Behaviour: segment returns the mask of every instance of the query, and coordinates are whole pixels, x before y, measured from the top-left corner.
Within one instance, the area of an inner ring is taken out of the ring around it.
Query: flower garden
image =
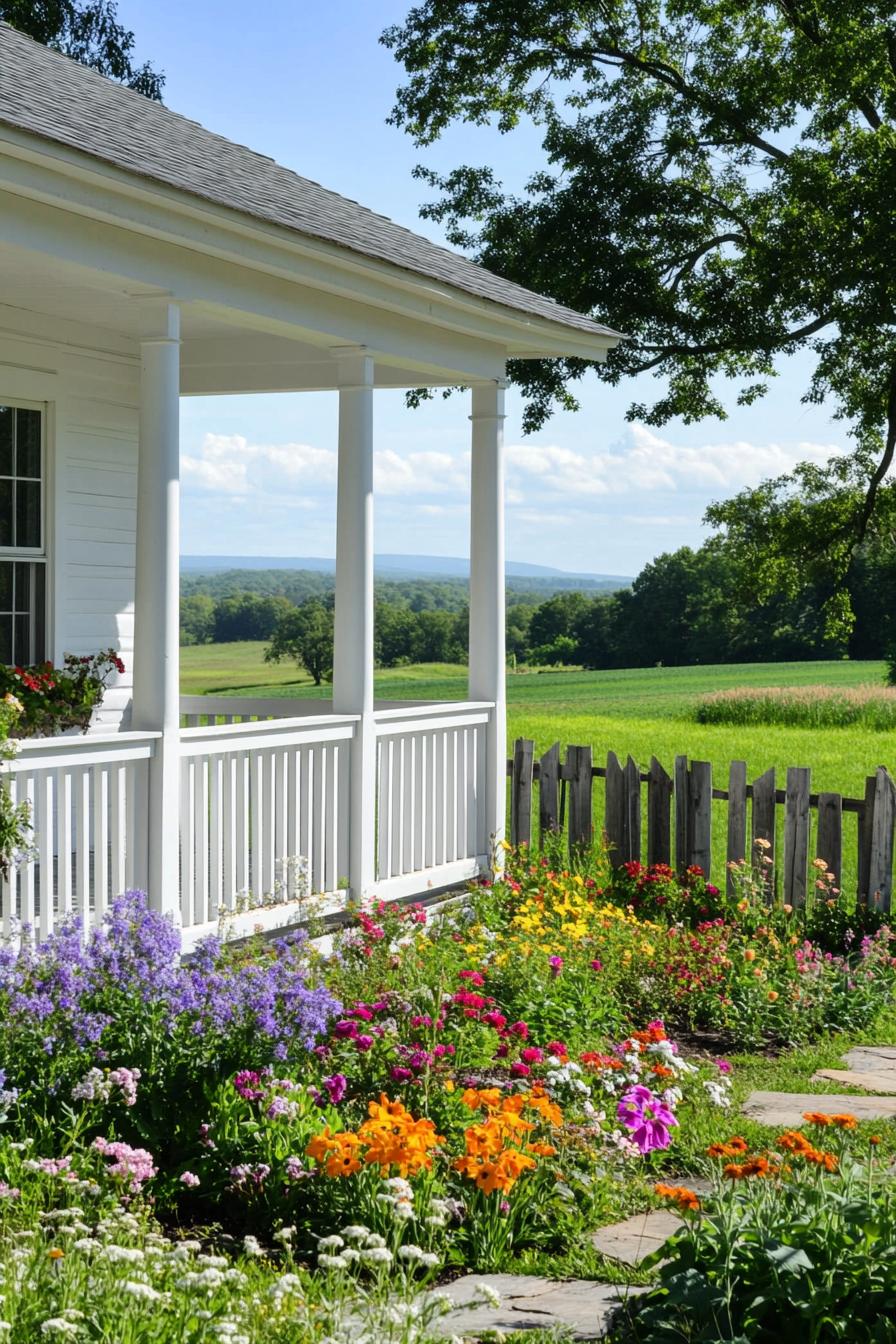
[[[848,912],[822,867],[807,912],[767,904],[762,855],[735,870],[731,896],[712,887],[698,870],[610,866],[600,853],[564,869],[559,858],[509,853],[504,877],[430,911],[413,906],[362,909],[341,931],[238,944],[213,939],[182,960],[178,932],[135,892],[121,897],[86,941],[73,923],[35,950],[27,940],[0,955],[0,1335],[14,1344],[61,1337],[86,1341],[400,1343],[458,1337],[442,1287],[461,1274],[499,1271],[600,1279],[648,1288],[624,1302],[613,1327],[617,1340],[774,1340],[792,1329],[805,1339],[896,1340],[896,1208],[887,1178],[896,1142],[892,1121],[859,1122],[843,1095],[823,1097],[796,1127],[771,1129],[739,1113],[749,1088],[797,1081],[804,1092],[815,1066],[835,1063],[850,1040],[895,1039],[896,936],[874,911]],[[605,1260],[592,1241],[595,1229],[651,1206],[677,1210],[682,1226],[662,1252],[635,1269]]]

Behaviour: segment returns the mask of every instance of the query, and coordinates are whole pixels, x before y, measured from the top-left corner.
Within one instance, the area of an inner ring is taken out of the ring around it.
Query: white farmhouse
[[[287,923],[305,886],[338,899],[416,895],[465,879],[484,867],[504,825],[505,761],[502,417],[505,361],[562,355],[600,361],[619,336],[588,318],[528,291],[0,25],[0,659],[23,663],[116,646],[127,666],[87,736],[27,742],[13,766],[14,789],[33,800],[36,852],[1,892],[3,928],[25,919],[45,935],[71,909],[93,923],[118,891],[136,885],[181,921],[188,944],[230,913],[234,928]],[[182,701],[179,694],[179,397],[330,388],[339,399],[335,672],[331,702]],[[469,701],[380,705],[373,698],[373,445],[376,389],[461,384],[472,388],[472,494]]]

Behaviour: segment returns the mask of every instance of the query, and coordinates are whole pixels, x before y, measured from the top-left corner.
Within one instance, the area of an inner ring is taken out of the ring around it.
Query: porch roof
[[[569,331],[572,352],[579,353],[583,335],[606,349],[620,335],[589,317],[513,283],[443,247],[245,147],[239,145],[41,45],[6,24],[0,23],[0,123],[90,156],[128,174],[160,184],[306,238],[322,240],[350,252],[447,286],[539,322]]]

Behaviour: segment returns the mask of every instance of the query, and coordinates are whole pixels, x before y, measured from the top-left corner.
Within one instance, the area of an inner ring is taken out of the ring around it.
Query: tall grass
[[[896,730],[896,687],[886,688],[874,685],[838,686],[813,685],[760,688],[737,688],[715,692],[699,700],[695,707],[695,717],[698,723],[750,726],[779,725],[812,728],[848,728],[857,726],[876,731]]]

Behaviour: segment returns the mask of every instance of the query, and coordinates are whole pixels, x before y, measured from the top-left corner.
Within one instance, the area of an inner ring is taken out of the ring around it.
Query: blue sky
[[[441,240],[437,228],[417,215],[427,189],[410,175],[416,162],[446,169],[463,162],[492,164],[506,183],[518,188],[539,161],[539,138],[529,127],[503,137],[490,128],[455,127],[433,148],[420,152],[403,132],[385,124],[401,71],[377,39],[383,27],[402,18],[411,0],[343,0],[328,4],[264,0],[252,8],[228,0],[119,0],[119,16],[137,35],[137,54],[165,70],[167,105],[404,224]],[[810,363],[802,356],[784,367],[766,400],[751,408],[730,407],[730,419],[652,430],[624,421],[630,400],[647,400],[652,389],[634,383],[612,390],[589,379],[578,414],[556,415],[538,435],[522,436],[520,399],[511,391],[508,404],[507,557],[579,571],[632,574],[656,554],[704,539],[701,518],[707,503],[785,469],[801,458],[822,459],[846,444],[845,430],[818,408],[800,404]],[[333,555],[335,546],[334,491],[336,409],[333,395],[188,399],[182,404],[183,552],[212,554]],[[399,394],[379,393],[376,404],[376,550],[459,556],[467,553],[467,407],[458,396],[411,412]]]

